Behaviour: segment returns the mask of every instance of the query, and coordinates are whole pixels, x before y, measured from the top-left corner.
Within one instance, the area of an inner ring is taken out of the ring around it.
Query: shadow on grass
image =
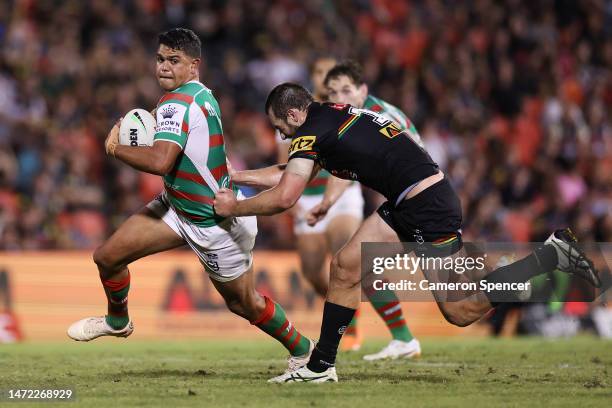
[[[353,381],[364,382],[399,384],[400,383],[426,383],[437,384],[450,383],[455,382],[453,378],[434,374],[422,373],[408,373],[404,374],[400,373],[379,373],[355,372],[344,374],[340,373],[342,381],[353,382]],[[158,379],[167,378],[180,379],[213,378],[219,375],[216,371],[202,369],[196,370],[174,369],[159,368],[148,370],[123,370],[117,373],[107,373],[104,377],[109,380],[114,382],[127,381],[131,379]],[[237,379],[259,381],[266,380],[280,373],[273,370],[246,373],[238,373],[230,371],[225,374],[221,373],[225,379]]]

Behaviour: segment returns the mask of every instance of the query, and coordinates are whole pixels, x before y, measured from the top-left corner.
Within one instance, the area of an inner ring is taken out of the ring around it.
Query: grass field
[[[539,339],[423,339],[424,355],[419,360],[370,363],[361,360],[362,354],[373,351],[384,343],[368,342],[361,353],[341,356],[338,364],[339,384],[299,384],[287,385],[267,384],[266,379],[284,370],[283,350],[272,342],[203,341],[197,342],[139,342],[115,339],[103,339],[87,344],[69,342],[46,344],[0,345],[0,389],[17,388],[53,388],[70,387],[75,389],[76,402],[46,403],[41,406],[126,407],[237,407],[363,407],[459,407],[463,406],[570,407],[612,406],[612,342],[584,337],[575,339],[551,341]],[[0,405],[21,407],[42,405],[23,402],[11,403],[4,399]]]

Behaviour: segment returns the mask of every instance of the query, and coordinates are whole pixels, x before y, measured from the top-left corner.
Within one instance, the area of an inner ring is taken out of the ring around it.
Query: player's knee
[[[113,259],[112,254],[106,250],[104,244],[95,250],[93,254],[93,260],[96,265],[102,270],[113,270],[117,268],[117,264],[115,259]]]
[[[340,252],[333,257],[332,260],[330,272],[330,281],[333,281],[335,285],[338,285],[342,287],[349,288],[358,285],[360,281],[359,267],[352,262]]]
[[[474,306],[468,302],[453,302],[451,303],[446,303],[442,308],[442,313],[447,321],[452,324],[459,327],[464,327],[468,326],[478,319],[480,315]]]

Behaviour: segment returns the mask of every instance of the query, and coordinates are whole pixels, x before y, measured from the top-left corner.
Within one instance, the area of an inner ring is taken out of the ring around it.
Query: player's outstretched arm
[[[284,171],[287,165],[285,163],[259,169],[236,171],[230,172],[230,175],[233,182],[237,184],[256,188],[267,189],[271,188],[279,184]]]
[[[232,191],[227,189],[221,189],[216,195],[214,203],[215,211],[218,215],[225,216],[272,215],[283,211],[292,207],[301,195],[312,176],[312,174],[318,172],[318,168],[312,160],[306,159],[293,159],[288,164],[286,169],[283,173],[279,183],[274,187],[248,199],[238,201]]]
[[[329,210],[341,196],[351,183],[351,180],[345,180],[334,176],[330,176],[327,182],[325,192],[322,201],[311,209],[308,212],[306,217],[308,225],[313,226],[322,219],[323,219]]]

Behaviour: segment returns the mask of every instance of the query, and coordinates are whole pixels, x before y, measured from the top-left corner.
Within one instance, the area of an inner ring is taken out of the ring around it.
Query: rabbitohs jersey
[[[177,213],[187,221],[199,226],[209,227],[217,224],[225,218],[215,215],[213,204],[215,193],[220,186],[227,187],[231,184],[227,170],[220,108],[210,89],[197,81],[191,81],[170,92],[166,93],[159,101],[156,111],[157,126],[154,140],[168,141],[179,145],[182,149],[171,172],[163,176],[164,187],[168,200]],[[232,186],[235,193],[237,188]]]
[[[409,135],[419,146],[424,147],[424,145],[415,127],[405,114],[398,108],[382,100],[369,94],[364,102],[363,108],[378,113],[384,117],[397,123],[402,130],[406,130]]]
[[[292,141],[289,151],[289,160],[300,158],[313,160],[333,175],[345,179],[356,180],[380,193],[393,203],[399,201],[410,186],[438,172],[438,167],[425,150],[396,123],[372,111],[341,104],[322,104],[314,102],[309,106],[307,116],[303,125],[299,127]]]

